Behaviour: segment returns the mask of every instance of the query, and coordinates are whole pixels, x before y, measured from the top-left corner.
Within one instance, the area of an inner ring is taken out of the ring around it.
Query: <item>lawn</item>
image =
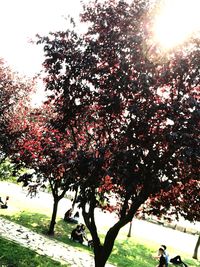
[[[11,184],[8,191],[12,196],[9,201],[9,209],[5,210],[0,210],[0,215],[12,221],[29,228],[41,234],[46,234],[50,221],[51,211],[52,213],[51,207],[44,205],[39,202],[40,198],[25,201],[26,198],[20,196],[23,195],[21,187],[17,188]],[[152,255],[157,251],[158,247],[158,243],[149,242],[134,237],[132,238],[127,238],[127,232],[122,229],[119,234],[116,241],[111,255],[109,261],[115,265],[119,267],[128,267],[132,266],[137,267],[155,267],[157,264],[156,260],[153,259]],[[75,247],[80,250],[83,250],[88,253],[92,253],[91,249],[87,247],[74,242],[69,239],[69,236],[74,226],[73,224],[69,224],[65,223],[61,217],[63,213],[57,216],[57,221],[55,229],[55,234],[54,238],[71,246]],[[199,262],[192,259],[188,258],[188,255],[180,254],[183,258],[190,267],[199,267]],[[101,236],[103,239],[104,234],[107,230],[102,227],[100,229]],[[4,199],[6,195],[6,190],[1,192],[1,195]],[[170,253],[170,247],[169,250]]]
[[[157,263],[152,256],[155,252],[157,248],[155,244],[142,244],[137,240],[127,238],[124,234],[119,234],[119,236],[115,243],[115,246],[111,255],[109,261],[113,264],[120,267],[128,267],[132,266],[137,267],[155,267]],[[46,215],[38,213],[33,213],[26,211],[10,216],[8,215],[2,215],[4,217],[29,228],[37,232],[38,233],[45,234],[47,231],[50,218]],[[69,239],[69,235],[74,225],[65,223],[62,219],[58,219],[56,226],[56,233],[54,238],[71,246],[73,246],[80,250],[83,250],[89,253],[93,252],[87,247],[74,242]],[[198,267],[200,262],[190,259],[184,259],[190,267]],[[38,264],[34,266],[39,266]]]
[[[26,266],[33,267],[50,267],[61,266],[59,262],[53,260],[48,257],[44,256],[42,256],[32,251],[13,242],[0,237],[0,246],[1,250],[0,257],[0,266],[3,267],[28,267]],[[65,266],[67,267],[69,265],[62,265],[64,267]]]

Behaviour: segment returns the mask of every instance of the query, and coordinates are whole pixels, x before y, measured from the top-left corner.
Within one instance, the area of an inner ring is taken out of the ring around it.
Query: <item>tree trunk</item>
[[[77,200],[78,194],[78,186],[75,191],[75,194],[72,205],[72,209],[73,211]]]
[[[200,236],[199,234],[197,241],[194,251],[193,257],[194,259],[198,259],[198,249],[200,245]]]
[[[48,235],[54,235],[54,229],[56,222],[56,218],[58,206],[59,200],[58,198],[54,198],[53,210],[50,224],[48,232]]]
[[[132,223],[132,221],[130,221],[129,231],[127,237],[131,237]]]
[[[94,255],[95,267],[105,267],[106,262],[108,258],[108,256],[107,258],[104,252],[104,248],[102,246],[98,246],[100,247],[94,248]]]
[[[118,234],[119,230],[119,228],[115,226],[111,228],[110,229],[107,233],[103,246],[99,244],[100,245],[94,244],[94,252],[95,258],[94,256],[95,262],[95,267],[104,267],[107,261],[108,260],[113,248],[115,240]]]

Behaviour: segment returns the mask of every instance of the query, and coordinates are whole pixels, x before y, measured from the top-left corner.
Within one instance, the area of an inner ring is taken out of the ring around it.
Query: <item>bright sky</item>
[[[4,58],[7,63],[11,66],[13,70],[31,77],[40,71],[43,58],[43,54],[42,47],[29,43],[29,40],[34,38],[37,33],[44,35],[50,31],[63,30],[67,28],[66,20],[64,19],[69,14],[76,18],[77,18],[81,10],[81,0],[0,0],[0,34],[1,38],[0,47],[0,57]],[[160,0],[160,2],[164,1],[163,9],[160,10],[155,26],[155,42],[160,44],[165,49],[171,48],[178,43],[183,41],[195,28],[200,26],[200,18],[199,14],[200,8],[200,0]],[[33,97],[33,105],[39,105],[44,97],[44,89],[43,91],[39,85],[38,91]],[[83,0],[84,4],[90,0]]]
[[[155,22],[155,32],[156,42],[160,44],[164,49],[168,49],[173,48],[185,41],[189,37],[200,31],[200,0],[163,0],[163,5],[159,13]]]
[[[30,77],[40,70],[42,59],[42,51],[41,47],[28,43],[31,38],[34,38],[36,33],[44,34],[52,31],[65,29],[66,22],[64,18],[70,13],[73,17],[77,17],[81,9],[80,0],[0,0],[0,34],[1,38],[0,47],[0,57],[3,57],[10,66],[15,70]],[[86,3],[88,0],[84,0]]]
[[[0,47],[0,57],[3,57],[13,69],[23,74],[30,76],[34,75],[37,72],[39,72],[43,57],[42,58],[43,52],[41,47],[28,43],[31,38],[34,38],[36,33],[46,34],[50,31],[66,29],[67,26],[64,18],[70,13],[73,17],[77,17],[81,10],[81,0],[0,0],[0,34],[1,38]],[[167,48],[175,45],[186,38],[197,25],[200,29],[200,17],[199,13],[200,9],[200,0],[159,0],[166,2],[165,8],[160,13],[155,26],[156,42]],[[89,0],[83,0],[86,4]]]

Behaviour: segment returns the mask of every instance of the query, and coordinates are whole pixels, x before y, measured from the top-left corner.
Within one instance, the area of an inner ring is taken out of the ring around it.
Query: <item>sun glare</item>
[[[30,104],[32,108],[39,108],[44,102],[45,101],[47,100],[47,94],[44,88],[44,85],[42,81],[40,80],[38,80],[37,84],[37,88],[35,92],[30,95]]]
[[[158,13],[156,17],[154,27],[155,41],[164,49],[170,49],[182,43],[199,31],[200,31],[200,14],[199,16],[200,8],[200,0],[163,0]]]

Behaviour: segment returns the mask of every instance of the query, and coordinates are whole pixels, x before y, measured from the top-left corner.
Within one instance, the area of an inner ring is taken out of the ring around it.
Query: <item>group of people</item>
[[[85,229],[85,225],[83,224],[78,224],[75,229],[72,230],[71,234],[71,238],[72,240],[80,243],[83,244],[84,240],[88,242],[89,241],[86,234]]]
[[[74,215],[73,217],[72,215],[73,211],[71,207],[69,210],[68,209],[64,215],[64,221],[66,222],[73,223],[77,223],[79,222],[79,218],[80,216],[78,210]]]
[[[85,225],[83,224],[78,224],[79,222],[79,214],[78,210],[72,217],[73,211],[72,207],[71,209],[67,210],[64,216],[64,221],[71,223],[75,223],[78,225],[72,230],[71,234],[71,238],[72,240],[81,244],[83,244],[85,240],[86,241],[88,246],[93,248],[93,244],[92,240],[88,240],[85,230]],[[159,265],[156,267],[168,267],[169,263],[173,263],[172,264],[184,267],[188,267],[186,263],[183,262],[180,255],[175,256],[175,257],[170,259],[169,257],[169,253],[167,252],[167,248],[165,245],[161,245],[158,251],[158,255],[154,258],[157,258],[159,261]]]
[[[176,257],[170,259],[169,257],[169,253],[167,251],[167,247],[165,245],[161,245],[161,246],[158,251],[159,264],[158,267],[168,267],[169,263],[169,262],[175,265],[178,265],[184,267],[188,267],[186,263],[183,262],[180,256],[181,255],[177,255]]]
[[[71,208],[69,209],[68,209],[64,215],[63,221],[70,223],[75,223],[78,225],[72,230],[71,235],[71,240],[72,240],[81,244],[83,244],[85,240],[87,244],[87,245],[92,248],[93,246],[93,241],[88,239],[85,230],[86,230],[85,225],[81,223],[79,225],[80,217],[78,210],[73,216],[73,209]]]

